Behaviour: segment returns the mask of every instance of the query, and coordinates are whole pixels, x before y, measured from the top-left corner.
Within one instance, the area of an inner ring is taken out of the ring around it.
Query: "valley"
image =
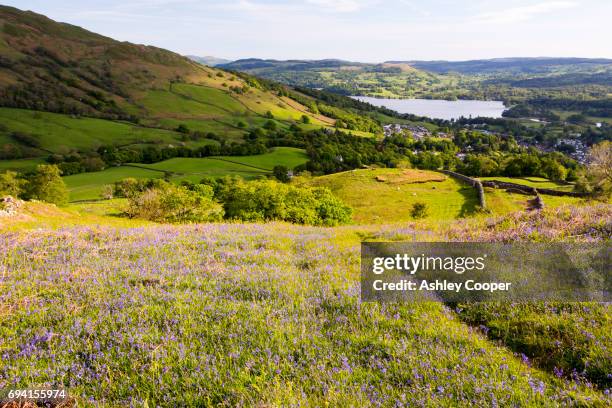
[[[375,407],[400,406],[559,406],[604,407],[612,405],[611,303],[525,300],[518,302],[368,302],[362,296],[362,243],[504,243],[578,243],[606,247],[612,236],[612,183],[611,60],[596,58],[502,58],[486,60],[362,63],[339,60],[225,60],[212,57],[187,57],[166,49],[120,41],[29,11],[0,5],[0,390],[38,387],[66,389],[69,397],[56,406],[214,407],[354,406]],[[268,11],[274,5],[248,2],[231,9],[231,18],[240,21],[242,13]],[[598,263],[588,270],[589,282],[607,282],[610,265]],[[232,43],[228,37],[197,39],[206,46]],[[316,4],[328,14],[357,12],[342,2],[340,11]],[[7,396],[0,392],[0,406],[5,406]],[[165,3],[154,5],[170,15]]]

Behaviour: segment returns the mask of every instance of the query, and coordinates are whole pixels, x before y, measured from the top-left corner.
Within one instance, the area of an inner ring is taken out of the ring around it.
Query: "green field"
[[[428,206],[429,214],[425,221],[450,220],[471,215],[476,211],[477,201],[475,190],[470,186],[464,185],[453,179],[445,177],[444,181],[412,182],[409,177],[405,183],[390,183],[377,181],[377,177],[389,177],[402,172],[402,170],[390,169],[369,169],[365,170],[356,170],[314,178],[307,182],[311,185],[328,187],[347,204],[354,208],[354,222],[359,223],[390,223],[411,221],[410,209],[415,202],[423,202]],[[430,172],[422,172],[435,177],[441,177],[440,173]]]
[[[507,182],[524,185],[530,187],[552,189],[562,191],[572,191],[574,186],[573,184],[560,183],[549,180],[545,178],[537,177],[519,177],[515,178],[509,177],[479,177],[480,180],[495,180],[503,182]]]
[[[214,158],[175,158],[152,164],[133,164],[128,166],[114,167],[99,172],[85,173],[63,177],[70,191],[70,201],[99,199],[102,186],[128,177],[141,178],[154,178],[163,177],[165,172],[172,173],[171,180],[178,182],[185,180],[198,183],[204,176],[221,177],[230,175],[239,176],[245,179],[251,179],[268,176],[275,165],[282,165],[291,168],[306,162],[308,158],[302,149],[288,147],[278,147],[272,149],[269,153],[253,156],[221,156]]]
[[[77,117],[52,113],[8,108],[0,108],[0,121],[6,128],[7,133],[16,131],[31,134],[39,140],[42,149],[58,153],[67,152],[74,149],[85,150],[91,150],[103,145],[126,145],[135,143],[152,142],[179,143],[180,134],[172,131],[157,129],[147,128],[124,122],[118,122],[100,119]]]
[[[92,200],[101,198],[101,190],[104,185],[110,184],[125,178],[157,178],[165,176],[163,172],[149,170],[135,167],[122,166],[120,167],[112,167],[100,172],[83,173],[69,176],[63,178],[70,192],[70,201]]]
[[[423,221],[429,223],[454,220],[460,218],[478,215],[483,216],[477,210],[477,199],[475,191],[472,187],[449,178],[442,182],[437,181],[423,182],[415,179],[411,182],[410,177],[399,183],[378,181],[377,178],[392,178],[405,171],[396,169],[375,169],[371,170],[356,170],[309,179],[306,183],[315,186],[326,186],[355,210],[353,219],[358,223],[387,223],[413,221],[410,212],[413,203],[424,202],[428,208],[428,215]],[[489,214],[502,215],[531,208],[529,202],[533,197],[521,194],[509,193],[502,189],[485,188],[485,199]],[[542,196],[546,207],[558,207],[562,205],[584,205],[585,199],[570,197]],[[532,178],[523,179],[494,178],[506,181],[531,183],[549,188],[557,184],[544,179]],[[429,174],[433,177],[439,177],[440,173],[425,171],[418,171],[423,174]]]
[[[26,171],[34,169],[38,164],[45,164],[46,162],[41,158],[35,158],[33,159],[29,159],[7,160],[0,160],[0,171],[8,170],[21,171]]]

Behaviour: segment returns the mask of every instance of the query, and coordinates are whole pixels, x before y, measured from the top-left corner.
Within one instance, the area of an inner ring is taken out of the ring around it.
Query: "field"
[[[483,216],[477,210],[477,198],[474,188],[435,172],[412,170],[378,169],[356,170],[319,177],[306,181],[310,185],[327,187],[355,209],[354,220],[358,223],[388,223],[413,221],[410,212],[412,205],[417,202],[424,202],[428,208],[428,216],[422,222],[433,224],[438,222],[473,216]],[[509,193],[500,189],[484,188],[487,205],[492,215],[503,215],[516,211],[529,209],[528,201],[531,197],[525,195]],[[556,207],[566,204],[580,205],[585,201],[578,198],[543,196],[545,206]],[[523,184],[524,179],[513,179],[507,178],[505,180]],[[529,178],[534,183],[540,184],[540,180]],[[550,182],[541,181],[549,188]]]
[[[70,192],[70,200],[75,201],[97,199],[101,198],[101,192],[103,185],[112,184],[125,178],[159,178],[164,176],[164,173],[135,167],[122,166],[120,167],[113,167],[100,172],[84,173],[68,176],[63,178]]]
[[[428,205],[429,211],[428,220],[450,220],[475,213],[477,202],[475,191],[470,186],[464,185],[450,178],[443,177],[443,181],[424,181],[430,179],[440,179],[440,173],[427,172],[413,173],[406,177],[403,182],[392,182],[402,170],[386,169],[368,169],[351,171],[315,178],[309,181],[310,185],[327,187],[345,202],[354,208],[354,220],[358,223],[382,223],[403,222],[412,220],[410,213],[411,207],[415,202],[422,202]]]
[[[38,164],[43,164],[46,162],[41,158],[36,159],[28,159],[6,160],[0,160],[0,173],[6,170],[21,171],[26,171],[34,169]]]
[[[509,182],[517,184],[525,185],[530,187],[552,189],[562,191],[572,191],[575,185],[571,184],[554,182],[545,178],[537,177],[522,177],[518,178],[504,177],[479,177],[480,180],[495,180],[505,182]]]
[[[523,356],[512,351],[531,338],[527,332],[504,334],[494,318],[501,309],[489,308],[480,329],[464,323],[484,314],[477,309],[456,310],[437,303],[396,304],[359,303],[359,243],[364,235],[379,239],[446,239],[408,228],[355,226],[334,228],[297,227],[285,224],[216,224],[185,226],[137,225],[128,228],[71,226],[72,217],[59,230],[35,229],[0,235],[0,245],[6,249],[1,258],[5,274],[0,291],[0,336],[3,340],[0,386],[21,388],[36,384],[65,387],[83,405],[177,406],[186,400],[197,406],[392,406],[398,404],[412,406],[610,406],[610,396],[580,379],[574,380],[550,366],[541,371],[537,364],[548,349],[534,344]],[[538,312],[537,322],[524,327],[545,329],[547,321],[555,326],[539,338],[546,342],[569,341],[580,344],[587,357],[580,357],[605,369],[605,346],[610,330],[609,307],[604,305],[594,311],[565,309],[555,321],[556,310],[521,309],[521,314],[505,310],[507,324],[524,324]],[[609,218],[608,207],[570,215],[577,229],[589,230],[597,220]],[[555,212],[538,218],[541,232],[553,231],[563,219]],[[584,320],[597,317],[599,323],[586,329]],[[514,235],[514,230],[494,230],[501,237]],[[468,225],[456,227],[455,237],[459,239]],[[51,210],[50,217],[61,219],[61,210]],[[100,219],[84,215],[91,225]],[[574,334],[571,340],[563,336],[569,329]],[[516,220],[516,225],[525,225],[525,219]]]
[[[178,143],[180,139],[180,134],[168,130],[154,129],[137,126],[129,123],[90,118],[80,118],[52,113],[6,108],[0,108],[0,120],[5,127],[5,132],[21,132],[33,135],[40,143],[40,148],[48,152],[61,153],[66,153],[73,149],[91,150],[103,145],[114,145],[118,146],[146,142]]]
[[[165,173],[170,173],[170,180],[177,181],[187,180],[193,182],[198,182],[206,176],[219,177],[235,175],[247,179],[269,176],[275,165],[282,165],[291,168],[306,162],[308,158],[303,150],[289,147],[279,147],[271,149],[269,153],[253,156],[221,156],[213,158],[175,158],[152,164],[139,164],[110,168],[99,172],[85,173],[63,177],[70,191],[70,201],[99,199],[102,186],[130,177],[139,178],[155,178],[164,177]]]

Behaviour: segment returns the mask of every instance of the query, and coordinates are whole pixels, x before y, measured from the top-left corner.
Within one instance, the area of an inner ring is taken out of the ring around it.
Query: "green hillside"
[[[489,213],[480,213],[477,209],[478,202],[475,190],[470,186],[436,172],[408,169],[368,169],[344,172],[300,181],[310,185],[328,187],[345,202],[354,208],[354,221],[361,224],[381,224],[414,221],[410,212],[413,204],[420,202],[426,204],[429,214],[423,219],[418,219],[419,223],[434,225],[438,222],[476,216],[504,215],[514,212],[530,209],[529,201],[532,197],[521,194],[510,193],[501,189],[485,188],[485,198]],[[545,206],[553,208],[565,205],[582,205],[586,202],[581,198],[570,197],[543,196]],[[545,179],[525,178],[493,178],[520,184],[530,184],[548,188],[556,184]]]
[[[337,120],[316,110],[316,98],[291,91],[284,86],[202,65],[172,52],[156,48],[116,41],[68,24],[58,23],[38,14],[0,5],[0,23],[4,28],[0,33],[0,169],[29,170],[46,161],[60,164],[71,188],[81,187],[81,181],[92,186],[75,191],[74,199],[90,198],[99,184],[135,172],[122,165],[129,163],[153,163],[180,156],[161,165],[166,172],[194,181],[203,174],[213,175],[240,174],[250,178],[269,172],[277,164],[293,167],[306,161],[305,154],[294,149],[278,149],[270,151],[266,147],[266,135],[273,131],[332,128]],[[365,122],[351,111],[335,108],[328,114],[343,118],[342,126],[361,136],[373,136],[369,129],[380,129],[370,118]],[[203,156],[244,155],[267,153],[257,158],[243,158],[249,166],[262,166],[264,170],[233,163],[198,159]],[[106,154],[104,166],[111,168],[92,176],[72,174],[87,170],[100,170],[104,164],[91,165],[92,158],[97,160]],[[185,163],[199,163],[192,169],[184,169]]]

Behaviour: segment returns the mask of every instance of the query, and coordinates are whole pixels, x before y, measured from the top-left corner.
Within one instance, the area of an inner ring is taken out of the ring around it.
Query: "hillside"
[[[154,47],[120,42],[69,24],[56,22],[36,13],[0,5],[0,169],[29,170],[46,161],[59,164],[65,176],[86,171],[103,170],[100,155],[112,155],[105,167],[137,162],[151,163],[174,157],[191,157],[262,154],[280,143],[269,139],[290,129],[294,132],[334,128],[368,137],[382,131],[377,119],[361,117],[360,105],[337,106],[333,100],[323,101],[276,83],[203,65],[175,53]],[[274,156],[279,162],[262,165],[267,173],[277,164],[292,163],[293,152],[286,157]],[[192,169],[195,174],[209,174],[208,162],[202,162],[201,167]],[[343,120],[336,126],[337,118]]]
[[[440,74],[444,73],[455,72],[463,74],[480,74],[497,72],[510,73],[549,73],[562,70],[569,72],[595,72],[601,68],[610,67],[612,64],[612,59],[596,58],[551,58],[544,57],[540,58],[502,58],[460,61],[400,61],[395,63],[406,63],[416,68]]]
[[[397,98],[470,99],[492,99],[508,101],[515,99],[523,99],[550,94],[558,98],[560,93],[587,99],[606,98],[612,91],[612,60],[579,58],[502,58],[487,60],[459,61],[388,61],[383,63],[371,64],[334,60],[305,61],[293,60],[288,61],[245,59],[222,65],[224,68],[250,73],[290,85],[324,89],[342,94]]]
[[[357,226],[321,228],[282,224],[209,224],[169,226],[66,210],[40,203],[25,203],[15,220],[0,218],[0,230],[20,229],[0,236],[0,245],[7,249],[0,259],[8,272],[1,306],[8,312],[0,315],[0,334],[6,346],[0,366],[4,386],[51,382],[66,387],[81,405],[144,405],[177,406],[188,400],[200,406],[327,406],[391,406],[402,400],[405,405],[460,406],[610,406],[609,381],[600,377],[610,369],[606,346],[610,339],[610,310],[607,304],[537,305],[463,304],[455,308],[439,303],[359,303],[359,242],[365,240],[447,240],[446,235],[412,228]],[[601,220],[610,219],[610,207],[568,208],[486,221],[481,233],[466,222],[449,229],[455,240],[478,240],[479,234],[493,240],[530,236],[536,226],[541,240],[559,238],[559,228],[577,238],[592,230],[604,238]]]
[[[288,104],[253,80],[236,77],[210,67],[206,67],[176,53],[150,46],[120,42],[69,24],[56,22],[36,13],[0,6],[0,23],[3,27],[0,37],[0,106],[29,109],[146,123],[160,127],[171,127],[172,120],[181,119],[213,120],[228,116],[262,116],[268,111],[276,112],[281,120],[298,120],[308,110],[298,104]],[[229,130],[236,124],[230,123],[220,126]],[[315,124],[321,122],[313,117]],[[333,119],[326,122],[333,124]]]

